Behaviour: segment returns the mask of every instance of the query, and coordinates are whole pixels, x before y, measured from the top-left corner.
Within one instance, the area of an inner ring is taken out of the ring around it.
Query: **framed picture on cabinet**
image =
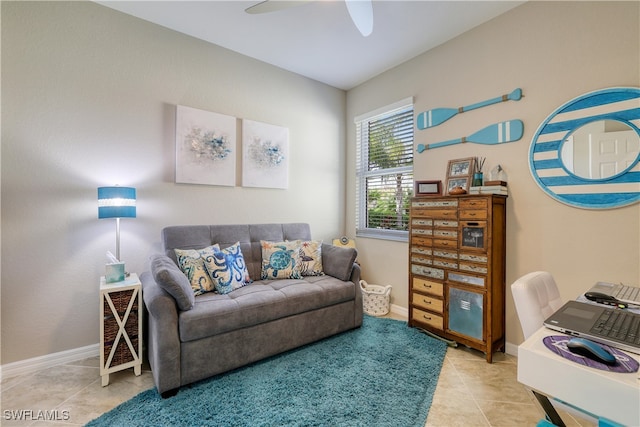
[[[470,187],[471,179],[471,175],[464,177],[451,177],[447,179],[446,189],[446,193],[449,194],[454,188],[459,187],[468,192]]]
[[[441,195],[442,189],[442,181],[438,180],[432,181],[415,181],[415,187],[414,194],[416,197],[425,196],[437,196]]]
[[[448,164],[447,174],[447,178],[471,176],[474,171],[474,164],[475,158],[471,157],[469,158],[460,159],[454,160],[450,160]]]

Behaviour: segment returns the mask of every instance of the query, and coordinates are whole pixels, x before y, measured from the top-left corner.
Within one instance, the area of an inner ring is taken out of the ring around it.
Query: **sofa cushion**
[[[322,255],[321,251],[322,245],[322,241],[309,240],[305,241],[300,241],[299,253],[300,257],[300,271],[303,276],[314,276],[323,275]]]
[[[233,245],[221,250],[214,248],[213,252],[202,254],[202,258],[206,269],[213,282],[216,291],[220,294],[226,294],[234,290],[249,284],[251,281],[242,253],[239,241]]]
[[[255,281],[251,284],[224,295],[211,293],[204,294],[196,297],[195,307],[191,310],[179,313],[179,333],[181,342],[191,341],[240,329],[352,300],[355,298],[356,290],[353,282],[345,282],[326,275],[307,277],[303,280],[297,279]]]
[[[201,249],[175,249],[176,258],[179,266],[189,280],[194,294],[199,295],[208,292],[213,292],[215,288],[214,284],[204,265],[203,257],[213,253],[214,250],[219,250],[218,244]]]
[[[179,309],[185,311],[193,308],[195,301],[194,294],[189,281],[186,276],[169,257],[161,254],[153,254],[150,260],[150,269],[154,279],[158,285],[168,293],[175,299]]]
[[[335,246],[326,244],[322,244],[322,253],[324,273],[345,281],[349,280],[357,254],[356,249],[352,248]]]
[[[261,279],[300,279],[302,276],[299,269],[300,267],[299,240],[293,241],[274,242],[261,240],[262,258],[262,262]]]

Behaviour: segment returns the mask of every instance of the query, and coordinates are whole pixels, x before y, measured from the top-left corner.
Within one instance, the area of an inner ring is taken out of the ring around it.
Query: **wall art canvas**
[[[177,106],[176,123],[176,183],[182,183],[227,186],[235,186],[236,180],[236,153],[237,149],[236,128],[236,117],[216,113],[184,106]]]
[[[286,189],[288,185],[289,141],[289,128],[248,120],[243,120],[242,132],[243,160],[242,185],[246,187],[256,187]]]

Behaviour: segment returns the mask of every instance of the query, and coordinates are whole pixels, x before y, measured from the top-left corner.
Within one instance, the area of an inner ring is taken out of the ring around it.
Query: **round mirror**
[[[581,178],[592,180],[607,179],[625,173],[636,163],[640,154],[640,134],[628,124],[617,120],[599,120],[582,125],[569,134],[564,140],[561,147],[561,158],[563,166],[571,173]]]
[[[574,207],[593,209],[615,208],[640,202],[640,88],[626,87],[618,87],[594,91],[575,98],[556,109],[540,124],[531,142],[529,153],[529,165],[532,176],[541,189],[558,201]]]

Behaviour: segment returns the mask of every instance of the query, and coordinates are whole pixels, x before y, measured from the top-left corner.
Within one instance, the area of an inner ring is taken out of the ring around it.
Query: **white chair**
[[[525,275],[516,280],[511,286],[512,293],[518,317],[524,334],[524,338],[526,339],[543,326],[544,320],[560,308],[564,303],[560,296],[557,285],[553,277],[550,273],[542,271],[536,271]]]
[[[512,293],[517,313],[524,335],[525,340],[543,326],[543,321],[565,304],[561,298],[557,285],[553,277],[549,272],[537,271],[525,275],[516,280],[511,286]],[[552,425],[564,426],[563,422],[547,398],[534,391],[532,391],[549,417],[553,424],[544,419],[537,423],[539,427]],[[610,426],[615,424],[606,424],[606,420],[597,420],[596,416],[585,411],[554,399],[557,406],[581,419],[585,419],[600,426]]]

